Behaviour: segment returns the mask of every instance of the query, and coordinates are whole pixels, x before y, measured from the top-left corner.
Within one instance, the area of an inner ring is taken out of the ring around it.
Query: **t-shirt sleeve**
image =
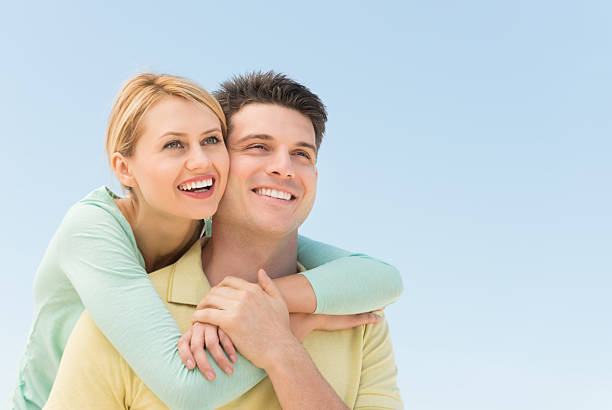
[[[364,336],[364,341],[362,353],[362,367],[359,388],[354,408],[355,410],[374,409],[404,409],[403,404],[397,384],[397,369],[387,321],[383,319],[379,323],[366,325]]]
[[[145,270],[140,253],[124,228],[107,210],[90,204],[74,206],[69,212],[58,232],[58,250],[61,270],[66,274],[97,326],[138,375],[167,406],[174,409],[213,408],[224,405],[243,394],[265,377],[266,373],[241,357],[234,367],[234,373],[230,376],[219,369],[209,355],[209,360],[216,370],[217,378],[211,382],[205,379],[199,371],[190,371],[183,365],[178,353],[177,342],[181,334],[174,320],[158,295]]]
[[[317,307],[314,313],[329,314],[349,314],[367,312],[383,308],[398,299],[403,290],[402,278],[398,270],[389,264],[363,254],[349,252],[336,247],[312,240],[299,235],[298,244],[298,259],[307,270],[304,274],[309,281],[315,293],[317,301]]]

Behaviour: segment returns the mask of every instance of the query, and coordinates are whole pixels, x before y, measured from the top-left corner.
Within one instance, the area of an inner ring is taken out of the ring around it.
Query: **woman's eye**
[[[211,145],[216,144],[220,142],[220,139],[216,136],[211,136],[206,138],[202,141],[202,145]]]
[[[179,140],[174,140],[165,144],[163,148],[172,148],[170,149],[181,148],[182,146],[182,145]]]

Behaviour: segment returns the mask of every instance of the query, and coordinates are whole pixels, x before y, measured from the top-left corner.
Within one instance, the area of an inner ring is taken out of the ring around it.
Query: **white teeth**
[[[201,180],[194,182],[183,184],[179,186],[179,189],[184,190],[190,190],[208,187],[212,186],[213,182],[212,178],[210,178],[205,180]]]
[[[258,194],[285,200],[290,200],[292,196],[291,194],[286,192],[274,190],[275,189],[268,189],[260,188],[256,190],[257,195]]]

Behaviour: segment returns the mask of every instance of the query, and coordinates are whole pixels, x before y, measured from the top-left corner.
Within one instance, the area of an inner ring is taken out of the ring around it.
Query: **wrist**
[[[308,354],[302,346],[299,340],[291,334],[281,341],[278,340],[274,341],[274,348],[270,349],[270,353],[265,360],[262,367],[272,378],[275,375],[283,375],[290,374],[292,370],[296,367],[296,364],[303,360],[303,356]]]
[[[309,317],[310,320],[309,327],[310,332],[320,329],[322,325],[322,320],[323,316],[319,314],[310,314]]]

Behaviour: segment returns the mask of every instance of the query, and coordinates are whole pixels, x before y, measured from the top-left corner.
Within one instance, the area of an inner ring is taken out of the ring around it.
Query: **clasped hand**
[[[289,313],[279,290],[263,269],[258,272],[258,283],[251,283],[239,278],[229,276],[225,278],[207,294],[198,306],[192,317],[193,325],[179,340],[178,349],[183,363],[190,369],[194,369],[196,365],[208,380],[213,380],[216,375],[204,351],[206,348],[220,368],[227,374],[234,373],[232,364],[237,362],[236,348],[255,365],[264,369],[282,359],[282,347],[301,342],[312,330],[339,330],[379,321],[380,317],[371,313],[351,315],[323,315],[303,313]],[[269,348],[273,342],[275,349]]]

